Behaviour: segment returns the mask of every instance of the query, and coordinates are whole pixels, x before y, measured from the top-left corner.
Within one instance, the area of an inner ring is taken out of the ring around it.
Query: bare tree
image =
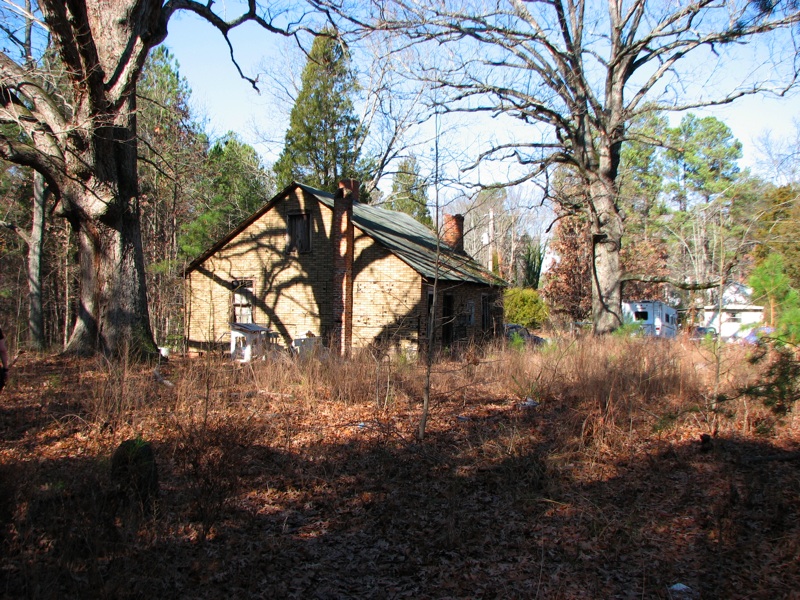
[[[39,0],[38,6],[18,5],[9,0],[0,9],[0,33],[5,41],[0,56],[0,124],[0,158],[32,168],[41,174],[57,200],[58,214],[68,220],[79,241],[80,285],[78,314],[67,349],[80,354],[100,350],[113,354],[128,350],[145,353],[154,350],[147,305],[144,262],[140,228],[137,165],[136,86],[149,50],[164,40],[170,18],[179,11],[192,11],[215,26],[230,44],[228,32],[244,23],[253,22],[272,33],[288,36],[300,31],[307,17],[301,6],[290,11],[276,2],[264,7],[248,0],[243,13],[229,21],[213,10],[213,3],[190,0],[77,0],[73,2]],[[53,53],[39,52],[34,65],[28,59],[23,30],[34,23],[42,46],[49,40]],[[47,79],[48,69],[40,67],[51,59],[63,67],[64,86],[52,85]]]
[[[626,132],[629,122],[654,111],[679,110],[730,103],[741,96],[763,93],[785,93],[795,82],[797,69],[792,27],[798,22],[797,6],[777,4],[768,16],[744,1],[709,0],[669,3],[641,0],[543,0],[535,3],[516,0],[420,3],[396,0],[389,3],[375,2],[370,28],[394,32],[415,44],[436,44],[439,69],[419,68],[419,75],[450,94],[442,101],[447,111],[507,117],[517,125],[494,129],[507,132],[504,139],[498,135],[478,157],[477,162],[502,161],[515,163],[523,170],[505,185],[543,179],[552,167],[565,166],[580,180],[586,191],[581,209],[588,216],[592,234],[592,309],[595,333],[606,333],[621,325],[621,282],[634,276],[624,274],[620,254],[625,228],[618,200],[618,171],[623,142],[636,138]],[[742,44],[762,38],[773,46]],[[746,59],[748,69],[729,67]],[[645,143],[662,144],[665,140],[637,139]],[[741,81],[730,83],[734,73],[743,73]],[[770,51],[769,61],[753,62]],[[699,282],[674,282],[694,286]]]
[[[769,131],[763,132],[756,141],[756,146],[759,151],[758,170],[765,176],[779,185],[790,185],[797,184],[800,179],[800,119],[794,119],[792,130],[783,132],[779,136]]]

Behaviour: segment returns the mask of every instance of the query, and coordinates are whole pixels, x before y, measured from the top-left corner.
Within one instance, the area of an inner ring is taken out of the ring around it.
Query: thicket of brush
[[[795,432],[793,405],[798,396],[797,362],[792,352],[624,337],[598,338],[559,339],[540,349],[512,349],[501,345],[468,349],[435,362],[432,375],[432,404],[428,435],[422,444],[416,438],[425,368],[415,360],[364,350],[349,360],[324,355],[302,359],[280,354],[244,366],[213,356],[174,360],[159,367],[158,380],[149,367],[100,361],[78,363],[75,374],[51,374],[43,380],[35,360],[20,365],[3,402],[14,404],[4,417],[0,508],[6,552],[7,594],[41,598],[98,588],[104,595],[147,593],[148,575],[135,576],[137,588],[122,588],[139,552],[170,539],[194,543],[214,536],[248,512],[247,506],[286,478],[292,481],[281,497],[314,498],[365,471],[390,487],[420,476],[420,470],[473,474],[495,468],[504,481],[515,481],[514,506],[538,507],[542,498],[558,497],[578,478],[585,483],[602,477],[615,461],[625,461],[664,440],[701,444],[698,436],[775,440]],[[135,437],[154,443],[163,490],[152,514],[129,506],[121,512],[109,499],[109,460],[117,444]],[[455,547],[464,533],[453,512],[436,539],[446,547]],[[455,506],[464,501],[461,479],[448,479],[441,492]],[[286,513],[283,529],[291,532],[291,511]],[[357,491],[360,502],[374,491]]]

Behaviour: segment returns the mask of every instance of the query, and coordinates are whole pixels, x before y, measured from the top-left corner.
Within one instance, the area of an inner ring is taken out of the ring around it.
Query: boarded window
[[[310,221],[310,215],[305,213],[300,214],[292,214],[288,215],[288,229],[287,234],[288,238],[287,251],[288,253],[296,252],[300,253],[309,252],[311,248]]]
[[[242,280],[234,282],[235,287],[233,291],[232,304],[232,322],[237,323],[253,323],[253,315],[252,304],[254,287],[253,286],[253,280]]]

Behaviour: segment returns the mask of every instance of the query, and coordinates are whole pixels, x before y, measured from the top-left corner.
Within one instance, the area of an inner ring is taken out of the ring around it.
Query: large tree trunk
[[[71,352],[88,353],[100,350],[110,354],[155,352],[147,307],[145,274],[139,218],[136,143],[135,96],[137,83],[149,50],[165,40],[169,18],[178,10],[190,11],[209,21],[228,40],[229,31],[251,20],[270,32],[289,35],[303,27],[304,17],[284,31],[264,17],[257,1],[245,2],[241,14],[229,23],[212,9],[213,2],[148,0],[39,0],[35,3],[26,1],[24,14],[41,11],[41,20],[35,14],[26,20],[26,54],[20,61],[16,50],[0,49],[0,124],[14,126],[0,129],[0,157],[15,163],[33,168],[44,176],[59,204],[59,214],[67,218],[79,240],[81,287],[77,320],[66,348]],[[60,72],[57,76],[33,63],[29,27],[41,21]],[[2,10],[23,14],[13,8]]]
[[[60,111],[61,102],[52,100],[44,87],[28,84],[28,73],[0,52],[0,67],[12,90],[15,82],[26,95],[27,105],[41,124],[26,126],[37,150],[8,143],[4,154],[23,164],[31,164],[44,175],[59,200],[59,215],[66,217],[78,239],[80,282],[76,321],[66,348],[67,352],[87,354],[99,351],[112,355],[151,353],[155,351],[147,309],[145,272],[139,220],[135,103],[136,83],[149,48],[160,42],[166,34],[166,14],[159,0],[86,0],[66,3],[61,0],[40,0],[39,6],[47,24],[53,47],[60,59],[68,85],[63,91],[70,110]],[[19,103],[6,99],[4,106],[11,119]]]
[[[98,350],[114,355],[127,354],[141,355],[155,352],[150,325],[146,299],[142,245],[138,217],[128,214],[122,214],[113,225],[88,219],[77,224],[79,245],[80,279],[81,287],[76,321],[66,351],[80,354],[90,354]]]
[[[33,348],[39,350],[43,349],[45,344],[44,333],[44,322],[42,298],[42,256],[44,233],[46,200],[48,192],[46,188],[43,176],[39,172],[34,172],[33,185],[33,201],[32,224],[28,252],[29,313],[28,319],[29,333],[29,340]]]
[[[155,353],[146,296],[146,283],[138,201],[138,181],[136,147],[135,96],[132,92],[123,111],[107,119],[115,125],[97,128],[85,153],[96,167],[87,185],[63,185],[66,214],[78,234],[81,288],[77,319],[66,351],[87,355],[98,350],[111,355],[131,354],[141,356]]]
[[[592,231],[593,262],[592,275],[592,301],[593,329],[595,334],[608,334],[622,325],[621,300],[621,286],[622,272],[620,254],[623,230],[622,218],[616,206],[616,188],[612,180],[599,178],[590,183],[590,203]]]

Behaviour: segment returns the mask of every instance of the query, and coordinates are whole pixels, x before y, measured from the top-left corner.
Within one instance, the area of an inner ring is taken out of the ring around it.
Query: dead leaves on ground
[[[4,551],[0,564],[5,597],[71,597],[494,598],[669,598],[669,587],[681,583],[703,598],[790,598],[800,584],[800,480],[797,460],[751,463],[744,458],[796,450],[791,422],[778,438],[744,437],[732,428],[701,453],[697,422],[686,418],[668,432],[638,429],[610,443],[597,435],[586,439],[575,401],[550,399],[531,409],[521,407],[521,399],[474,379],[455,394],[437,388],[427,440],[421,444],[414,438],[420,406],[411,397],[390,404],[321,399],[313,404],[287,389],[247,388],[244,376],[215,377],[212,387],[183,385],[196,365],[176,361],[161,370],[176,388],[150,386],[148,369],[127,372],[125,385],[141,391],[147,402],[131,403],[122,419],[100,421],[87,413],[87,399],[109,394],[108,371],[93,361],[28,357],[22,360],[0,402],[2,487],[0,497]],[[121,440],[137,433],[154,443],[162,485],[155,517],[132,523],[103,521],[109,454]]]

